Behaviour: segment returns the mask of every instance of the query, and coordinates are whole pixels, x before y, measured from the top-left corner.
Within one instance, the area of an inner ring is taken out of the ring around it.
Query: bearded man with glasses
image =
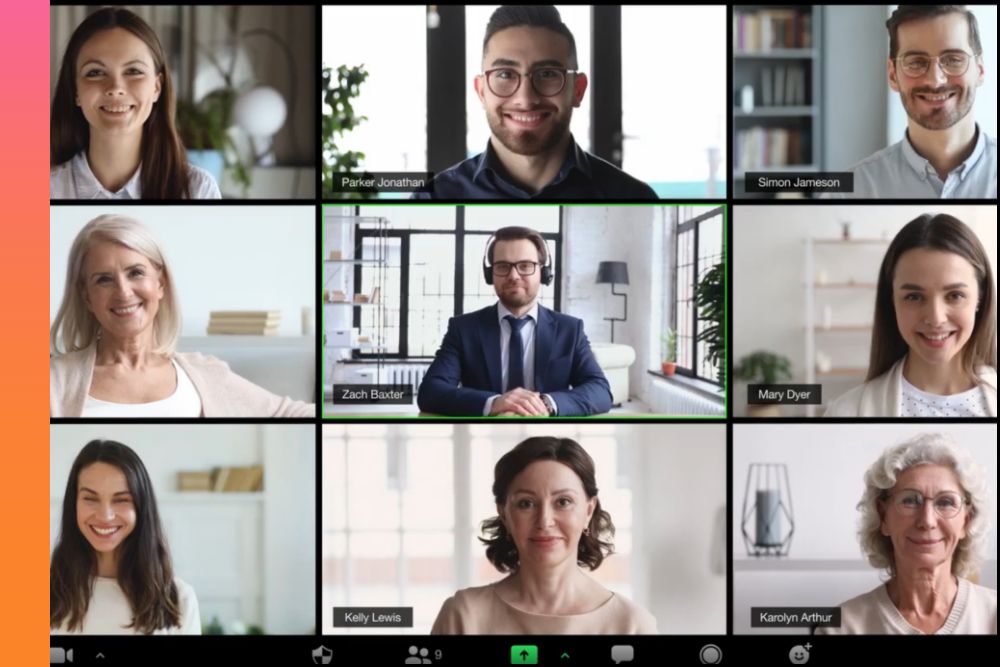
[[[518,199],[657,200],[657,196],[650,186],[632,177],[610,163],[580,149],[569,130],[573,109],[580,106],[588,85],[588,78],[578,67],[574,38],[554,6],[502,6],[492,14],[484,39],[482,72],[474,78],[474,87],[486,113],[491,135],[485,151],[438,174],[423,192],[415,193],[414,199]]]
[[[986,79],[977,19],[963,6],[908,6],[900,5],[886,23],[890,39],[890,51],[887,65],[889,86],[899,94],[908,117],[906,134],[901,141],[874,154],[854,167],[854,198],[997,198],[996,138],[987,136],[975,120],[972,111],[977,89]]]
[[[609,384],[592,351],[581,320],[546,308],[538,303],[540,289],[554,280],[553,262],[544,238],[535,230],[515,226],[498,229],[487,242],[483,258],[483,278],[495,291],[499,303],[451,319],[442,343],[418,390],[418,402],[421,412],[457,416],[521,416],[528,417],[583,416],[610,411],[612,398]]]

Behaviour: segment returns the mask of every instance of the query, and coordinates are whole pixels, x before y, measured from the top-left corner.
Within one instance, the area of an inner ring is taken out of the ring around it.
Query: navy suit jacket
[[[422,411],[443,415],[462,416],[481,416],[487,400],[492,396],[502,394],[500,332],[497,306],[493,305],[478,311],[451,318],[443,341],[419,388],[418,405]],[[535,334],[534,390],[551,396],[556,404],[558,416],[578,416],[609,412],[612,400],[610,387],[590,348],[581,320],[539,306]]]

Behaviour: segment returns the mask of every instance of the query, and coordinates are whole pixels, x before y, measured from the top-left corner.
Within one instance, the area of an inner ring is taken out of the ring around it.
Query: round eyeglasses
[[[567,74],[576,74],[579,70],[551,67],[543,67],[531,71],[527,75],[530,79],[534,90],[541,96],[549,97],[559,94],[565,87]],[[488,70],[484,72],[489,90],[498,97],[512,97],[521,86],[522,74],[513,68],[507,67],[501,67]]]
[[[510,275],[512,268],[516,268],[519,275],[524,276],[529,276],[534,274],[539,263],[530,261],[521,261],[516,263],[502,262],[497,262],[492,265],[492,270],[495,275],[502,277]]]
[[[955,518],[967,503],[966,498],[955,492],[943,492],[930,499],[916,490],[905,489],[891,494],[892,503],[900,513],[909,516],[915,515],[923,511],[924,504],[929,500],[938,516],[947,519]]]
[[[931,56],[924,54],[910,54],[896,58],[902,72],[908,77],[915,78],[925,75],[932,63],[936,61],[941,69],[946,75],[955,77],[962,76],[966,73],[973,56],[961,51],[950,51],[937,56]]]

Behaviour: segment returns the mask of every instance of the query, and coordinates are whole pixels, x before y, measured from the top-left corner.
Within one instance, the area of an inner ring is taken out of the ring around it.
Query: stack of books
[[[263,474],[263,465],[242,467],[221,467],[212,470],[213,492],[250,492],[262,490]]]
[[[280,322],[280,311],[268,311],[211,311],[207,333],[211,335],[218,334],[241,335],[276,335]]]

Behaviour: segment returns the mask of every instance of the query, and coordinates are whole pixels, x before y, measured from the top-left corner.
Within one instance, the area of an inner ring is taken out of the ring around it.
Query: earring
[[[583,530],[583,535],[586,536],[590,536],[591,532],[589,527],[588,527]]]

